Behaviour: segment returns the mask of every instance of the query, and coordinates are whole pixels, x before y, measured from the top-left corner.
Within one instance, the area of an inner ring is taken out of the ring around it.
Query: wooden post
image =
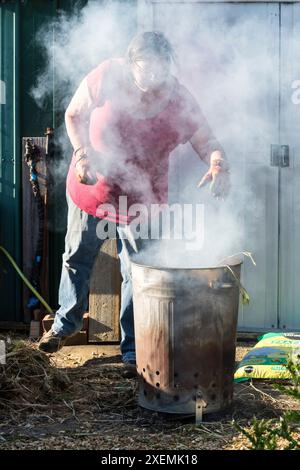
[[[22,212],[23,234],[23,271],[30,281],[33,263],[35,262],[35,254],[40,230],[39,223],[43,223],[43,252],[40,271],[40,293],[48,302],[48,239],[47,216],[47,188],[48,172],[47,167],[48,137],[24,137],[22,140]],[[36,164],[37,181],[39,188],[39,193],[41,198],[43,211],[43,221],[39,220],[38,204],[33,192],[32,186],[30,180],[30,170],[26,160],[30,156],[30,152],[34,152]],[[39,322],[45,311],[43,306],[34,310],[34,318],[32,318],[31,310],[27,306],[30,293],[29,289],[24,285],[23,290],[23,298],[24,320],[27,323],[33,320]]]
[[[100,250],[94,265],[90,283],[89,306],[89,342],[109,342],[120,341],[119,321],[120,301],[121,277],[119,267],[119,262],[117,252],[116,240],[106,240],[103,244]]]

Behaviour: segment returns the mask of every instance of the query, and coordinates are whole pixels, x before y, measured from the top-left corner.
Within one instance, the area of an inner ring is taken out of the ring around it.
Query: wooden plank
[[[89,342],[103,342],[120,341],[119,320],[121,283],[121,279],[117,249],[116,240],[106,240],[103,244],[99,252],[94,265],[90,283],[89,306]]]
[[[256,339],[264,333],[261,332],[237,332],[237,341],[259,341]]]
[[[81,330],[82,331],[77,332],[75,335],[68,338],[65,344],[66,346],[85,345],[88,343],[88,327],[89,317],[88,313],[85,313],[83,317],[83,326]],[[42,321],[43,331],[49,331],[53,323],[55,314],[47,314],[43,319]]]
[[[49,331],[52,325],[54,320],[55,314],[48,314],[43,318],[42,323],[43,327],[43,331]],[[83,325],[81,331],[88,331],[88,327],[89,317],[88,313],[85,313],[83,316]]]
[[[22,211],[23,233],[23,271],[26,277],[30,280],[32,267],[34,260],[35,252],[38,240],[39,224],[38,210],[36,201],[32,191],[29,168],[25,160],[26,146],[27,139],[31,139],[31,141],[37,148],[40,154],[40,158],[36,166],[38,175],[38,180],[40,191],[44,206],[44,220],[43,255],[40,280],[40,293],[47,302],[48,298],[48,240],[47,217],[47,201],[48,197],[47,184],[47,180],[48,176],[47,171],[46,159],[47,137],[24,137],[22,140]],[[26,323],[33,319],[30,309],[26,306],[30,295],[30,291],[24,284],[23,289],[23,300],[24,320]],[[40,312],[43,317],[45,310],[42,305]]]

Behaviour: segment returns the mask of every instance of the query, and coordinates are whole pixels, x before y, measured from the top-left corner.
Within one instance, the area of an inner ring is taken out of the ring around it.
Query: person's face
[[[170,75],[170,63],[167,59],[153,57],[149,58],[139,59],[132,63],[131,70],[132,68],[132,72],[136,86],[143,92],[151,91],[159,88],[166,82]]]

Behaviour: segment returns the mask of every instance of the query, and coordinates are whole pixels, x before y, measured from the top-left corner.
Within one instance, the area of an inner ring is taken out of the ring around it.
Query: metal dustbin
[[[142,265],[132,262],[132,273],[137,367],[139,378],[139,405],[147,409],[167,413],[196,415],[196,419],[202,419],[202,414],[222,410],[232,403],[236,334],[239,299],[239,281],[242,261],[231,259],[229,265],[236,278],[225,265],[216,267],[195,269],[167,268]]]

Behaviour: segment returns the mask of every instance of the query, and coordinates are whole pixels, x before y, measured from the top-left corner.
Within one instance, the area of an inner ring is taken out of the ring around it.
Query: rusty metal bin
[[[161,268],[142,265],[132,262],[133,295],[137,365],[139,379],[139,405],[148,409],[166,413],[193,414],[201,418],[203,413],[215,412],[225,408],[231,403],[233,394],[233,380],[235,361],[235,349],[239,296],[239,285],[226,266],[196,269]],[[231,259],[229,266],[239,280],[242,261]]]

